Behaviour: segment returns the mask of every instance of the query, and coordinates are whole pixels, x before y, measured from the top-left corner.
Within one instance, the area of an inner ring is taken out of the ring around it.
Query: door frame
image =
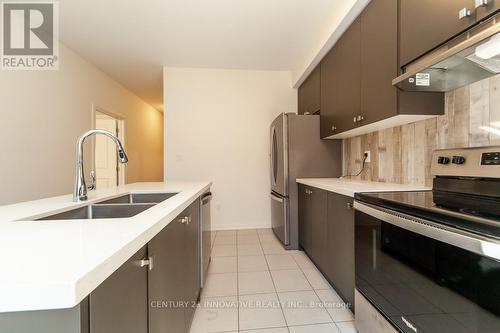
[[[104,114],[117,120],[118,139],[119,138],[125,148],[126,145],[125,138],[125,122],[126,118],[123,114],[110,111],[97,105],[93,104],[91,112],[91,125],[94,130],[96,127],[96,117],[98,113]],[[118,163],[118,173],[117,177],[119,186],[124,185],[126,177],[126,164],[122,164]],[[92,149],[91,160],[92,170],[96,170],[95,163],[96,140],[92,136]]]

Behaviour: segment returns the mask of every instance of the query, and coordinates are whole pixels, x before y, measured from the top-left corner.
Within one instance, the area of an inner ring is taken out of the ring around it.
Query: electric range
[[[415,333],[479,333],[500,332],[500,146],[462,149],[438,150],[432,154],[431,171],[434,177],[432,190],[412,192],[361,193],[355,194],[355,245],[356,289],[390,324],[393,331]],[[376,333],[374,328],[365,332]]]

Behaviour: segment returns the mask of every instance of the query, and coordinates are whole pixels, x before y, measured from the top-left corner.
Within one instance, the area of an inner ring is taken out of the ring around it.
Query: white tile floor
[[[259,229],[255,230],[221,231],[216,233],[210,266],[205,288],[202,292],[200,306],[196,311],[190,333],[201,333],[218,332],[235,333],[239,332],[256,333],[355,333],[352,313],[344,305],[340,298],[305,254],[300,251],[285,251],[270,229]]]

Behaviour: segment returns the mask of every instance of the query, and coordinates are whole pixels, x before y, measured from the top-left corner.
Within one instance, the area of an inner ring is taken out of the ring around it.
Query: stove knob
[[[466,159],[464,158],[466,157],[460,156],[453,156],[452,161],[453,164],[455,164],[459,165],[464,164]]]
[[[438,158],[438,164],[442,164],[445,165],[450,163],[450,159],[449,157],[441,156],[439,157]]]

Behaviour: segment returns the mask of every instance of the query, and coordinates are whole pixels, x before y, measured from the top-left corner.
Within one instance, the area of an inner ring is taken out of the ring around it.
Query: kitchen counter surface
[[[166,182],[164,183],[136,183],[109,189],[103,189],[89,192],[89,200],[82,203],[72,202],[72,196],[68,195],[4,206],[0,206],[0,252],[3,258],[0,273],[0,312],[6,312],[71,308],[77,305],[108,277],[149,241],[211,186],[211,182]],[[179,192],[178,194],[133,217],[125,218],[84,220],[36,221],[32,220],[126,194],[131,193],[154,193],[157,192]]]
[[[296,182],[302,184],[347,196],[354,197],[354,193],[365,192],[381,192],[404,191],[415,191],[430,190],[431,188],[425,186],[419,185],[398,184],[390,183],[365,181],[334,178],[301,178],[296,180]]]

